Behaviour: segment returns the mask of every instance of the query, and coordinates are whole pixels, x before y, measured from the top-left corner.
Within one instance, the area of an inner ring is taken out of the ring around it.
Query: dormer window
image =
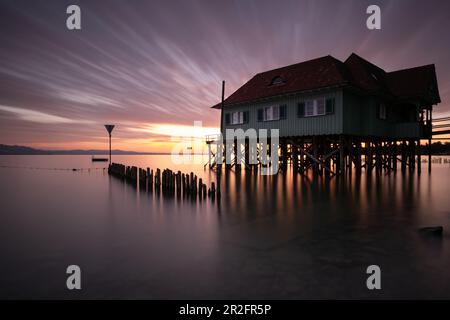
[[[273,78],[271,84],[272,85],[280,85],[285,83],[283,79],[279,76],[277,76]]]

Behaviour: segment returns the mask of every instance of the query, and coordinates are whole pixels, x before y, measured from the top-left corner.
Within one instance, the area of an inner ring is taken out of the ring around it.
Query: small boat
[[[110,160],[107,158],[103,158],[97,157],[97,158],[93,156],[92,157],[92,162],[106,162]]]

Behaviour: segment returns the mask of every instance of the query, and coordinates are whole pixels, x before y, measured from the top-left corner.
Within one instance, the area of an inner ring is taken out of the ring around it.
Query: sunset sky
[[[330,54],[342,61],[354,52],[388,71],[435,63],[442,103],[435,109],[434,116],[450,116],[450,42],[447,37],[450,27],[450,1],[277,1],[251,0],[117,1],[82,1],[48,0],[42,1],[0,0],[0,143],[24,145],[50,149],[107,149],[107,134],[102,124],[111,123],[118,125],[113,134],[113,148],[149,152],[170,151],[175,140],[171,136],[200,136],[205,132],[213,132],[219,125],[220,112],[209,107],[220,101],[221,81],[227,81],[226,95],[230,94],[256,73]],[[371,31],[366,28],[366,7],[371,4],[379,4],[382,10],[382,31]],[[71,4],[79,4],[82,12],[82,31],[69,31],[66,27],[66,7]],[[189,132],[194,121],[203,121],[204,131]]]

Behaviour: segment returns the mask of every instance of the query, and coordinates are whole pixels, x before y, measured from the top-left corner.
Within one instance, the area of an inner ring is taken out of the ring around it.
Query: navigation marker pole
[[[108,131],[109,137],[109,162],[111,165],[111,135],[113,128],[114,130],[115,125],[105,125],[106,130]]]

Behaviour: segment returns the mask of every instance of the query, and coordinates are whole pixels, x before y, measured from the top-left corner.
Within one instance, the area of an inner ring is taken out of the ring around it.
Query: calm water
[[[424,166],[422,174],[390,175],[330,180],[296,176],[290,173],[269,177],[232,172],[222,176],[222,196],[220,201],[177,199],[141,191],[99,170],[82,171],[46,170],[29,168],[102,168],[104,163],[91,164],[90,156],[0,156],[0,166],[13,166],[26,168],[0,168],[1,219],[0,228],[0,298],[193,298],[269,298],[282,299],[317,298],[450,298],[450,195],[450,164],[434,164],[431,177]],[[215,175],[201,166],[172,165],[170,156],[115,156],[115,162],[144,167],[180,169],[186,172],[194,171],[206,181],[215,181]],[[72,263],[82,268],[82,290],[75,292],[66,290],[66,267]],[[382,271],[382,291],[374,292],[366,289],[366,266],[378,264]],[[425,239],[418,234],[417,227],[444,225],[444,237],[440,239]]]

